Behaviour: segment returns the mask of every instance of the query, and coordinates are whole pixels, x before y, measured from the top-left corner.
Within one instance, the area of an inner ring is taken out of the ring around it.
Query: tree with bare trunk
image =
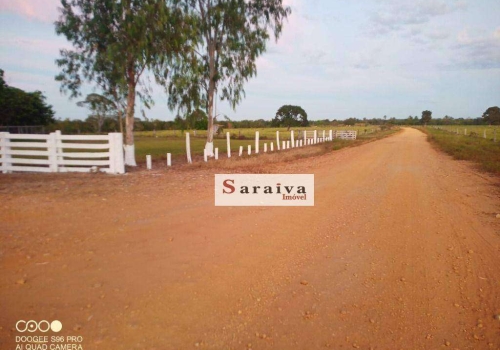
[[[172,78],[168,87],[169,101],[169,107],[183,109],[189,112],[200,107],[206,110],[208,117],[208,131],[205,149],[209,155],[213,157],[214,113],[214,100],[217,93],[221,100],[227,100],[234,109],[245,94],[243,84],[256,74],[256,59],[266,50],[266,43],[270,37],[269,30],[278,39],[282,31],[283,23],[291,12],[290,8],[283,5],[283,0],[178,0],[177,4],[189,18],[193,18],[196,32],[198,36],[193,50],[185,50],[182,58],[176,62],[172,71]]]
[[[145,71],[152,72],[158,81],[166,80],[170,60],[183,48],[192,27],[174,4],[175,0],[123,0],[119,1],[101,0],[61,0],[60,17],[55,23],[57,34],[64,35],[73,46],[73,50],[60,50],[61,58],[56,61],[62,71],[56,78],[61,84],[61,90],[70,92],[72,97],[79,96],[82,83],[87,82],[94,83],[102,89],[105,95],[112,97],[116,103],[121,100],[126,99],[125,134],[125,164],[131,166],[136,166],[134,147],[134,117],[136,97],[139,97],[147,108],[152,102],[149,86],[143,77]]]

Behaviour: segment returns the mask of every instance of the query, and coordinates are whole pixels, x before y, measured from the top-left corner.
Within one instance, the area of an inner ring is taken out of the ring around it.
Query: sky
[[[431,110],[434,117],[451,116],[457,118],[480,117],[488,107],[500,105],[500,0],[284,0],[292,11],[277,42],[271,40],[267,45],[267,51],[257,59],[257,75],[245,84],[246,97],[234,110],[224,101],[217,103],[217,114],[226,115],[232,120],[253,119],[271,120],[280,106],[287,104],[299,105],[307,112],[310,120],[358,118],[405,118],[411,115],[420,117],[423,110]],[[39,90],[44,93],[59,119],[85,119],[90,111],[75,104],[84,97],[71,100],[59,91],[60,85],[54,78],[60,71],[55,63],[61,48],[71,49],[70,43],[55,33],[54,22],[58,17],[59,0],[0,0],[0,68],[4,70],[7,84],[29,91]],[[154,108],[145,111],[148,118],[173,121],[175,114],[167,108],[167,96],[161,87],[153,86]],[[90,84],[83,92],[94,92]]]

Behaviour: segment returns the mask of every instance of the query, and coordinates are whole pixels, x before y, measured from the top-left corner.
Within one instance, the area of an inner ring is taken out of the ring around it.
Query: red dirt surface
[[[270,165],[266,170],[278,173],[315,173],[315,207],[279,208],[214,207],[213,169],[189,171],[138,171],[122,176],[80,174],[0,176],[0,301],[0,349],[15,349],[15,325],[18,320],[61,320],[63,331],[46,335],[82,335],[84,349],[390,349],[500,349],[500,293],[500,218],[499,180],[477,172],[470,164],[455,161],[429,146],[423,133],[408,128],[393,137],[292,163]]]

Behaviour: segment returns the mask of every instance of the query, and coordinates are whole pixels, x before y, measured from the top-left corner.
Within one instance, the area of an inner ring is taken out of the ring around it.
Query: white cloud
[[[477,69],[495,69],[500,68],[500,28],[497,28],[494,32],[489,35],[484,36],[476,35],[471,35],[468,30],[464,30],[459,33],[457,37],[457,43],[453,46],[455,54],[453,57],[451,66],[456,68]]]
[[[61,3],[57,0],[2,0],[0,3],[0,12],[11,12],[22,16],[27,18],[31,20],[36,20],[44,22],[52,22],[56,20],[58,16],[57,6]]]
[[[444,0],[418,0],[409,2],[405,2],[393,0],[386,0],[381,2],[381,7],[378,11],[371,13],[371,24],[370,33],[377,35],[383,35],[395,31],[399,31],[409,26],[417,26],[430,22],[433,18],[446,15],[465,8],[466,4],[462,1]]]

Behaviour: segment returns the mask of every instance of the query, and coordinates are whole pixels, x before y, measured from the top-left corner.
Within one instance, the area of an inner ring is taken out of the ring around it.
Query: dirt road
[[[407,129],[390,138],[316,157],[268,167],[268,172],[315,173],[315,208],[214,208],[213,174],[203,169],[191,172],[139,172],[120,177],[81,175],[48,176],[16,175],[0,177],[1,212],[0,301],[0,349],[15,349],[15,323],[19,320],[60,320],[64,326],[59,335],[83,335],[83,349],[371,349],[500,349],[500,320],[493,318],[500,313],[500,219],[494,218],[500,211],[499,182],[433,149],[419,130]]]

